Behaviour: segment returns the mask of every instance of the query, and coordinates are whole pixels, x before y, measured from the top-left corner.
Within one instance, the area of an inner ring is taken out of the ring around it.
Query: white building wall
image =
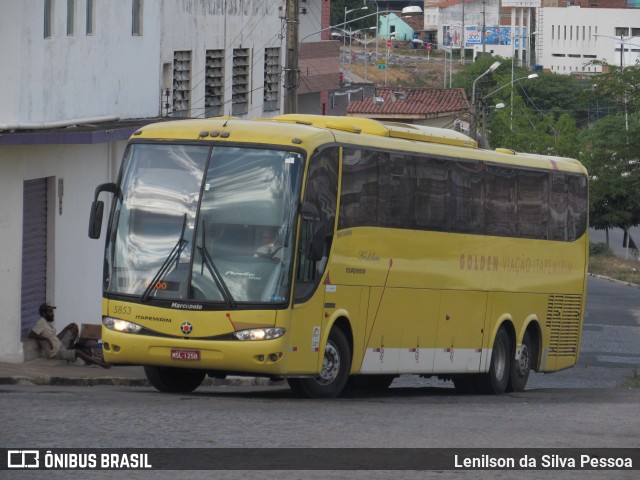
[[[0,124],[29,124],[79,118],[114,115],[124,118],[135,118],[157,116],[159,112],[158,64],[160,40],[159,18],[161,2],[153,1],[143,2],[143,35],[132,37],[132,13],[131,0],[95,1],[95,23],[93,35],[86,35],[86,1],[76,0],[74,31],[72,36],[67,35],[67,1],[53,0],[52,37],[44,39],[44,2],[40,0],[5,0],[2,7],[3,13],[0,17],[0,32],[4,45],[12,45],[16,48],[0,48],[0,59],[4,71],[13,71],[11,78],[3,80],[2,98],[10,100],[0,109]]]
[[[279,0],[143,0],[142,35],[132,36],[132,0],[95,0],[94,34],[86,35],[86,0],[76,0],[74,36],[67,36],[67,0],[53,0],[52,38],[44,38],[44,0],[2,0],[0,19],[0,60],[4,74],[0,96],[0,135],[11,135],[36,124],[45,129],[53,122],[117,115],[120,119],[156,117],[162,113],[162,86],[172,86],[173,51],[184,50],[193,51],[192,105],[194,114],[201,113],[204,102],[204,66],[206,49],[224,49],[226,53],[225,84],[226,115],[231,113],[232,49],[251,48],[251,98],[248,116],[263,116],[264,52],[265,47],[283,47],[280,58],[284,58],[282,23],[278,16]],[[126,141],[110,141],[94,144],[43,145],[29,144],[0,146],[0,302],[3,307],[0,323],[0,361],[20,362],[24,359],[20,335],[21,297],[23,181],[39,178],[50,178],[50,209],[47,299],[57,304],[57,323],[60,328],[69,323],[99,323],[101,316],[102,263],[104,240],[90,240],[87,235],[89,208],[97,185],[115,180]],[[59,178],[64,181],[63,211],[58,213],[57,186]],[[319,22],[320,0],[315,0],[315,16]],[[163,66],[170,63],[168,81]]]
[[[205,104],[205,71],[206,49],[225,49],[224,115],[232,115],[232,97],[233,49],[250,49],[250,79],[249,112],[242,117],[249,118],[263,116],[264,55],[265,48],[281,47],[281,59],[284,54],[284,40],[281,20],[278,15],[278,0],[191,0],[173,1],[163,1],[162,24],[161,71],[163,65],[169,64],[166,68],[171,68],[175,51],[191,51],[192,64],[191,69],[191,117],[203,117]],[[165,79],[162,88],[170,88]],[[272,116],[280,112],[271,112]]]
[[[555,73],[566,74],[581,72],[600,72],[602,68],[586,65],[593,60],[603,60],[611,64],[620,65],[620,41],[615,39],[617,27],[622,27],[640,29],[640,9],[616,9],[594,8],[568,7],[564,8],[543,8],[542,17],[538,17],[538,29],[542,29],[542,51],[538,53],[538,63]],[[622,61],[624,65],[634,64],[640,57],[640,37],[625,37],[625,41],[636,45],[626,45]]]
[[[23,181],[50,177],[48,209],[49,227],[48,237],[50,257],[48,263],[47,300],[57,304],[56,323],[59,329],[71,322],[99,324],[101,319],[102,260],[104,248],[104,238],[98,241],[89,239],[87,234],[89,208],[97,185],[114,180],[124,149],[124,142],[111,142],[94,145],[75,145],[1,146],[0,151],[0,227],[0,304],[4,307],[0,318],[0,361],[19,362],[23,360],[22,344],[20,336],[21,314],[21,286],[23,187]],[[62,213],[59,213],[58,182],[63,179]]]

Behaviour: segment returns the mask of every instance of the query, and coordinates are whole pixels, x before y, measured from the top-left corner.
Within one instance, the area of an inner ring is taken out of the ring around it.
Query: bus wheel
[[[489,372],[478,376],[475,383],[478,390],[483,393],[496,394],[500,394],[505,392],[508,386],[512,360],[512,351],[510,338],[507,332],[504,328],[500,328],[496,336],[493,347]]]
[[[343,332],[338,328],[333,328],[330,333],[325,349],[322,369],[319,375],[313,378],[291,378],[287,380],[293,393],[310,398],[330,398],[335,397],[342,392],[347,382],[349,373],[351,366],[351,354],[348,342]]]
[[[395,375],[354,375],[349,378],[349,387],[353,389],[375,391],[382,391],[388,388],[396,377]]]
[[[144,371],[151,385],[161,392],[176,393],[186,393],[191,392],[197,388],[202,382],[206,374],[204,371],[179,368],[149,366],[145,366]]]
[[[522,342],[521,352],[519,360],[515,361],[512,360],[511,369],[509,380],[508,391],[520,392],[524,390],[531,370],[532,356],[533,351],[529,332],[525,332]]]

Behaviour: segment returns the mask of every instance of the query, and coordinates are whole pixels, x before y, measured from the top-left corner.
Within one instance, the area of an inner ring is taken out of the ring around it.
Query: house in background
[[[411,14],[391,13],[384,15],[380,15],[379,36],[384,39],[390,39],[401,42],[409,42],[415,38],[419,38],[424,29],[424,18],[421,12]]]
[[[374,96],[367,96],[360,100],[352,98],[347,109],[347,116],[367,118],[383,121],[391,121],[454,129],[457,125],[469,123],[471,106],[466,96],[464,89],[414,88],[396,88],[378,87]]]
[[[128,137],[142,124],[164,119],[232,115],[243,118],[270,117],[283,113],[283,77],[286,26],[277,1],[232,2],[221,0],[156,1],[152,0],[45,0],[39,1],[3,0],[0,21],[0,59],[5,66],[0,101],[0,301],[4,309],[0,321],[0,361],[20,362],[26,359],[22,341],[38,317],[38,305],[46,300],[55,303],[59,328],[70,322],[99,324],[101,320],[101,303],[103,243],[90,240],[87,235],[89,208],[97,185],[115,181]],[[330,1],[307,0],[306,15],[300,15],[300,58],[299,111],[318,114],[328,107],[328,90],[338,88],[338,44],[328,37]]]

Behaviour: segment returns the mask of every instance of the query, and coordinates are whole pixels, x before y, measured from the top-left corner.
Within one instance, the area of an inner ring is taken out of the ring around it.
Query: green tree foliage
[[[624,115],[610,116],[595,123],[591,129],[585,130],[581,134],[582,153],[580,158],[588,169],[591,177],[590,190],[590,225],[598,229],[607,229],[616,227],[624,229],[640,224],[640,165],[639,161],[640,143],[640,114],[631,114],[627,120]]]
[[[514,94],[512,114],[510,106],[510,100],[505,100],[509,107],[495,111],[490,118],[489,143],[492,147],[508,148],[516,151],[566,157],[576,158],[579,151],[578,132],[575,121],[568,113],[563,113],[556,118],[553,113],[543,113],[528,107],[527,102],[518,94]]]
[[[602,67],[603,73],[597,76],[593,82],[593,88],[589,91],[594,98],[604,101],[614,101],[619,108],[619,114],[640,112],[640,63],[624,67],[611,65],[601,61],[594,61],[592,64]]]

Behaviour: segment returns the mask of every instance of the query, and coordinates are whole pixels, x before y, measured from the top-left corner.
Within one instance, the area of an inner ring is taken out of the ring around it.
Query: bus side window
[[[550,199],[549,203],[550,211],[549,240],[568,241],[567,222],[568,200],[568,191],[567,178],[565,174],[560,173],[558,174],[552,174],[551,183]]]
[[[309,298],[316,288],[324,272],[332,242],[335,225],[337,198],[338,174],[338,157],[339,151],[337,147],[332,147],[323,150],[310,158],[303,207],[298,254],[298,266],[296,274],[296,283],[294,295],[296,301],[303,301]],[[316,256],[312,249],[323,253]]]

